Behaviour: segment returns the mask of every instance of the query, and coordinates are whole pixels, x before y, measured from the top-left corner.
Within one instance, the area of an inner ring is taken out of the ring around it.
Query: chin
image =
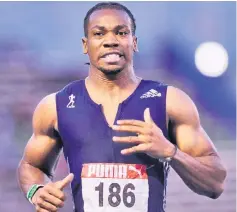
[[[99,67],[98,69],[106,75],[111,76],[116,75],[121,72],[124,68],[122,67]]]

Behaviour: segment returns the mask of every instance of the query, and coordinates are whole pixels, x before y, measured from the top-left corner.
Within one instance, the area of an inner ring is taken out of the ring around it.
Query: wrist
[[[176,153],[177,149],[176,150],[177,146],[178,145],[174,145],[173,143],[170,143],[169,147],[167,148],[166,153],[164,158],[167,158],[172,157],[173,158]]]
[[[35,197],[34,199],[35,195],[40,188],[44,187],[44,185],[35,184],[33,185],[32,185],[28,191],[26,196],[30,203],[33,204],[35,203]]]
[[[176,147],[178,146],[171,143],[169,144],[171,144],[169,148],[167,148],[166,152],[164,157],[159,159],[160,162],[171,162],[172,160],[175,156],[177,152],[178,147]]]

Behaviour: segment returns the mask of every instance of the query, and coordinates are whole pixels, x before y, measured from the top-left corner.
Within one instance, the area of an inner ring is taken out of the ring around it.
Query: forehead
[[[131,28],[131,20],[127,13],[125,11],[113,9],[100,9],[102,10],[98,10],[92,13],[89,19],[88,28],[89,30],[95,26],[98,25],[98,26],[102,26],[108,29],[111,28],[113,28],[118,25],[125,25]]]

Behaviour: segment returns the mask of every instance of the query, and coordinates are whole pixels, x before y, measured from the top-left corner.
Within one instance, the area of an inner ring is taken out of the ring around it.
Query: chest
[[[109,127],[111,127],[115,124],[117,117],[118,119],[120,114],[121,108],[121,104],[115,103],[103,103],[105,104],[101,104],[101,111],[102,115],[104,118]]]
[[[160,127],[165,135],[165,125],[166,121],[164,104],[156,99],[149,99],[141,100],[135,97],[129,101],[122,102],[121,104],[114,104],[110,102],[104,102],[100,104],[96,104],[77,98],[78,102],[75,104],[75,108],[70,108],[66,109],[60,108],[58,111],[58,122],[60,134],[67,154],[76,159],[75,160],[83,162],[95,162],[102,161],[107,162],[111,161],[126,162],[128,163],[135,160],[136,155],[127,156],[125,157],[121,155],[121,150],[127,148],[127,145],[113,142],[112,137],[115,136],[130,136],[129,132],[120,132],[112,130],[111,126],[116,123],[117,120],[128,119],[134,119],[143,121],[144,111],[148,106],[150,109],[151,115],[156,124]]]

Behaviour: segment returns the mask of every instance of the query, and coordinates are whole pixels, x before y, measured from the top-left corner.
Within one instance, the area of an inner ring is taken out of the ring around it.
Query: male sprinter
[[[197,109],[191,99],[179,89],[153,81],[143,80],[135,75],[133,65],[133,55],[138,49],[135,33],[136,27],[135,20],[131,12],[121,4],[107,2],[98,4],[89,10],[84,20],[84,28],[85,36],[82,41],[84,53],[88,54],[90,63],[88,77],[84,80],[73,82],[57,93],[46,96],[38,105],[33,116],[33,134],[28,143],[18,169],[18,175],[20,187],[29,200],[34,204],[37,212],[49,212],[56,211],[63,206],[65,199],[63,191],[64,187],[71,183],[72,192],[74,203],[74,212],[158,212],[165,211],[167,175],[170,165],[176,171],[190,189],[197,193],[214,199],[218,198],[223,191],[223,185],[226,175],[226,171],[212,142],[201,126]],[[70,169],[70,174],[62,181],[50,182],[56,162],[62,149]]]

